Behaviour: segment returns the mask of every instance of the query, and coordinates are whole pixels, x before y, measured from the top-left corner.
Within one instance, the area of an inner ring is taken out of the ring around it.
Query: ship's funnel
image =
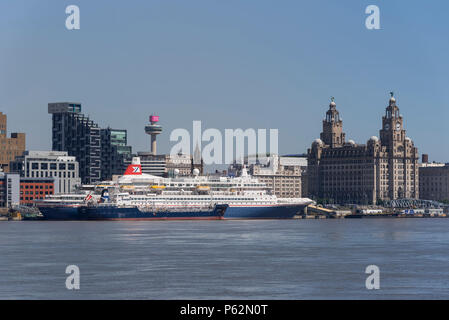
[[[132,163],[129,165],[124,174],[125,175],[142,175],[142,171],[139,157],[133,157],[132,159]]]

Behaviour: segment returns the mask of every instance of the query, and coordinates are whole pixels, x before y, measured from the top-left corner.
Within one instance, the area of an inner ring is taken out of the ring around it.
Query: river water
[[[0,222],[0,299],[403,299],[449,299],[449,219],[339,219],[335,220],[195,221],[106,222],[66,222],[38,221]],[[377,265],[380,271],[380,290],[367,290],[364,283],[369,275],[364,272],[368,265]],[[80,271],[80,290],[66,289],[67,265],[77,265]]]

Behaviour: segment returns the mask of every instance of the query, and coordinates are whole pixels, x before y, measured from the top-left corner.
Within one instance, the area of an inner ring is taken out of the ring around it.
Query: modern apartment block
[[[380,131],[380,139],[374,136],[370,138],[366,144],[356,144],[353,140],[346,141],[343,129],[343,123],[334,101],[332,100],[323,123],[323,129],[320,139],[316,139],[308,151],[308,191],[311,197],[335,203],[354,203],[369,204],[401,198],[419,198],[418,151],[413,142],[406,134],[404,127],[403,119],[392,93],[389,103],[382,118],[382,127]]]
[[[25,133],[12,133],[10,138],[7,137],[7,116],[0,111],[0,166],[4,172],[10,172],[10,162],[14,160],[16,156],[21,155],[25,150]]]
[[[15,161],[11,162],[11,171],[20,174],[21,177],[28,178],[54,178],[54,193],[71,193],[81,184],[81,180],[79,176],[79,164],[75,156],[68,156],[68,152],[64,151],[26,151],[22,156],[16,157]]]
[[[127,145],[127,130],[106,128],[107,129],[101,129],[101,180],[111,180],[113,175],[121,175],[126,168],[125,165],[125,161],[131,159],[132,147]]]
[[[83,184],[92,184],[101,181],[101,144],[100,129],[97,123],[91,120],[81,112],[81,103],[62,102],[60,103],[48,103],[48,113],[52,114],[52,151],[67,151],[69,156],[75,156],[79,164],[79,173]]]
[[[424,200],[432,200],[444,202],[449,203],[449,163],[429,163],[427,155],[423,155],[423,160],[420,166],[419,171],[419,178],[420,198]]]
[[[81,104],[70,102],[48,103],[48,111],[52,116],[52,149],[55,151],[67,151],[69,156],[75,156],[79,164],[79,173],[83,184],[94,184],[103,180],[111,179],[113,174],[121,174],[124,167],[124,160],[128,158],[131,154],[131,147],[127,146],[127,134],[126,130],[114,129],[109,128],[101,129],[97,123],[93,121],[88,117],[81,113]]]

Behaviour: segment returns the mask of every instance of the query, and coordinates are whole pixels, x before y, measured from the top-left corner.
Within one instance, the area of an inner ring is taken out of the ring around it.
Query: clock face
[[[385,129],[388,130],[390,129],[390,125],[388,124],[389,123],[385,124]]]
[[[396,123],[396,130],[399,131],[401,127],[400,123],[398,123],[400,122]]]

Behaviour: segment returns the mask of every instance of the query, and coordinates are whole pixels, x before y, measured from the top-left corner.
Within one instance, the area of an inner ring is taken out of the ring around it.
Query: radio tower
[[[151,135],[151,153],[156,156],[157,152],[156,136],[162,132],[162,127],[156,123],[159,121],[159,116],[153,115],[152,114],[149,118],[150,124],[146,126],[145,127],[145,133]]]

